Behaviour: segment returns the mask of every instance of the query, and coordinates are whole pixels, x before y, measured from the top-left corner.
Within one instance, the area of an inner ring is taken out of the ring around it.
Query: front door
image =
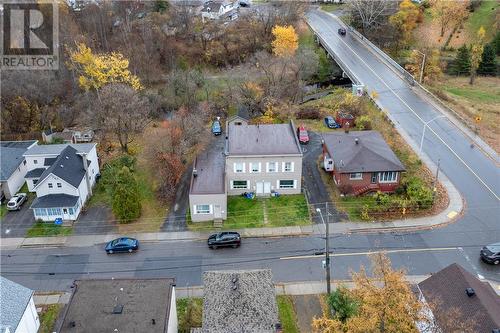
[[[271,192],[271,183],[269,182],[265,182],[264,185],[264,194],[270,194]]]
[[[377,182],[377,177],[378,173],[377,172],[373,172],[371,176],[371,183],[374,184]]]
[[[264,183],[262,182],[256,182],[256,194],[258,195],[262,195],[264,192]]]
[[[68,209],[67,208],[63,208],[62,210],[63,214],[63,220],[69,220],[70,218],[68,211]]]
[[[214,205],[214,219],[220,219],[222,218],[221,213],[221,206],[219,205]]]

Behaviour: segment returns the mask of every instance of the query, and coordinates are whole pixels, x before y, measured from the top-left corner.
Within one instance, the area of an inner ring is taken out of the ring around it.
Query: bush
[[[406,193],[410,202],[416,205],[420,208],[427,208],[431,206],[433,202],[433,194],[431,189],[424,184],[422,180],[416,177],[412,177],[407,181],[405,185],[406,189]]]
[[[362,115],[364,116],[360,116],[356,121],[356,126],[358,129],[359,130],[370,130],[372,129],[372,125],[371,120],[369,117],[370,116]]]
[[[334,292],[330,294],[328,298],[328,302],[330,309],[334,312],[334,316],[341,321],[344,322],[351,317],[356,315],[358,310],[359,305],[357,301],[352,297],[349,290],[345,286],[340,285]]]
[[[116,183],[114,187],[114,192],[112,202],[112,208],[114,215],[118,218],[120,223],[129,223],[139,217],[141,213],[141,204],[137,181],[129,169],[124,165],[121,170],[117,174]]]
[[[348,184],[342,184],[338,186],[338,188],[340,193],[346,195],[352,192],[353,190],[353,189],[352,185]]]
[[[301,109],[297,112],[296,117],[298,119],[308,119],[317,120],[321,118],[321,114],[318,107],[307,107]]]

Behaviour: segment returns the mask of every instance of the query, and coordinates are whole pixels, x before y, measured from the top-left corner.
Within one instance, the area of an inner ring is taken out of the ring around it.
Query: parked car
[[[488,245],[487,245],[482,248],[480,252],[480,256],[483,261],[490,264],[498,265],[500,262],[500,243],[496,243]]]
[[[220,121],[218,116],[218,118],[217,119],[213,121],[212,126],[212,133],[217,136],[222,134],[222,129]]]
[[[20,210],[20,209],[22,205],[26,200],[27,198],[27,194],[25,193],[19,193],[17,194],[11,198],[7,204],[7,209],[10,210]]]
[[[339,28],[338,30],[338,34],[342,36],[345,36],[346,34],[346,29],[344,28]]]
[[[241,242],[241,238],[239,233],[235,232],[219,232],[221,233],[214,234],[209,237],[207,242],[210,249],[215,249],[219,247],[231,247],[235,248],[240,246]]]
[[[309,138],[308,133],[307,131],[303,125],[302,125],[297,129],[298,139],[301,144],[306,144],[309,142]]]
[[[139,242],[137,239],[126,237],[122,237],[111,241],[107,243],[105,247],[105,251],[109,254],[111,254],[117,252],[127,252],[131,253],[134,251],[138,250],[139,246]]]
[[[324,120],[327,127],[332,129],[339,128],[340,128],[339,124],[337,124],[332,116],[326,116]]]

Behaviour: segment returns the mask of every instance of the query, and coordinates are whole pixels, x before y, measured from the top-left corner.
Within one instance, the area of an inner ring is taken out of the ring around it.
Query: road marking
[[[451,219],[455,217],[455,215],[456,217],[458,213],[455,211],[450,211],[447,215],[448,218]]]
[[[442,248],[428,248],[406,249],[388,250],[372,251],[364,252],[342,253],[335,253],[331,252],[329,256],[335,257],[358,256],[365,256],[370,254],[379,253],[407,253],[424,252],[447,251],[458,250],[461,248],[455,247],[444,247]],[[324,255],[306,255],[302,256],[297,256],[281,257],[280,260],[306,259],[315,258],[324,258]]]
[[[358,58],[378,79],[399,99],[424,125],[426,123],[401,97],[362,59],[345,41],[336,35],[334,30],[329,26],[321,16],[316,15],[326,26],[332,33],[334,35]],[[432,133],[452,152],[459,161],[466,166],[466,167],[487,189],[490,192],[500,201],[500,197],[489,187],[455,151],[439,136],[431,126],[427,126]],[[334,19],[338,21],[338,19],[333,16]],[[449,119],[448,121],[454,125]],[[440,114],[442,112],[436,111]],[[383,62],[382,64],[387,67]],[[433,109],[435,108],[431,105]]]
[[[484,276],[480,274],[478,269],[476,265],[475,265],[467,254],[462,247],[459,247],[458,249],[459,251],[464,257],[471,267],[472,267],[476,274],[479,279],[482,280],[484,279]]]

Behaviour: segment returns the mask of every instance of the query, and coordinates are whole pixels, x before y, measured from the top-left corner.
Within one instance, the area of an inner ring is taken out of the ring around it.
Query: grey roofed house
[[[6,181],[10,178],[12,174],[19,166],[24,160],[23,154],[32,146],[36,144],[37,140],[33,140],[29,141],[0,141],[0,181]]]
[[[193,171],[191,179],[190,194],[225,194],[225,167],[224,144],[224,140],[216,140],[215,145],[197,155],[197,156],[193,165]]]
[[[272,279],[271,269],[255,270],[215,271],[203,272],[204,297],[203,320],[201,332],[208,333],[232,333],[236,332],[259,333],[275,332],[279,321],[276,300],[275,289]]]
[[[47,208],[70,207],[74,207],[77,203],[80,197],[66,194],[51,194],[35,198],[35,199],[30,207],[31,209],[40,208]]]
[[[204,12],[217,12],[219,11],[221,6],[224,3],[220,2],[209,1],[205,3],[201,11]]]
[[[82,156],[78,155],[78,151],[70,145],[67,146],[60,154],[50,167],[45,170],[40,177],[37,184],[41,183],[48,175],[53,174],[58,177],[75,187],[79,186],[86,172],[84,168]],[[86,162],[90,165],[90,160]]]
[[[67,144],[51,144],[49,145],[38,145],[31,148],[26,151],[25,156],[30,155],[58,155],[69,145]],[[80,153],[89,153],[96,144],[94,143],[83,143],[79,144],[69,144],[72,148],[76,149]]]
[[[9,327],[11,333],[15,332],[29,303],[34,291],[0,276],[0,309],[1,317],[0,326],[0,332],[3,332],[1,328]]]
[[[447,310],[454,308],[459,309],[460,317],[456,320],[471,321],[475,321],[475,332],[492,332],[493,329],[500,329],[500,298],[489,284],[489,283],[481,281],[458,264],[454,263],[445,268],[418,284],[420,289],[428,303],[432,302],[437,304],[438,310],[433,312],[434,317],[436,318],[439,326],[440,316],[447,316]],[[466,288],[471,288],[475,291],[473,296],[468,296],[466,292]]]
[[[296,136],[294,125],[292,121],[287,124],[276,124],[254,125],[243,124],[239,125],[232,123],[228,123],[228,132],[227,155],[242,155],[246,156],[253,155],[302,155],[302,150]]]
[[[157,279],[106,279],[78,280],[74,282],[73,292],[62,319],[58,332],[62,333],[67,332],[73,333],[78,332],[109,332],[130,333],[135,332],[162,333],[168,331],[172,298],[176,294],[172,291],[176,281],[171,278],[159,278]]]
[[[390,171],[404,171],[405,169],[403,165],[382,137],[380,133],[376,131],[349,131],[348,133],[342,132],[323,134],[323,139],[326,147],[331,157],[334,161],[334,168],[341,173],[371,172]]]
[[[36,168],[31,170],[26,173],[25,178],[39,178],[43,173],[46,169],[44,168]]]

